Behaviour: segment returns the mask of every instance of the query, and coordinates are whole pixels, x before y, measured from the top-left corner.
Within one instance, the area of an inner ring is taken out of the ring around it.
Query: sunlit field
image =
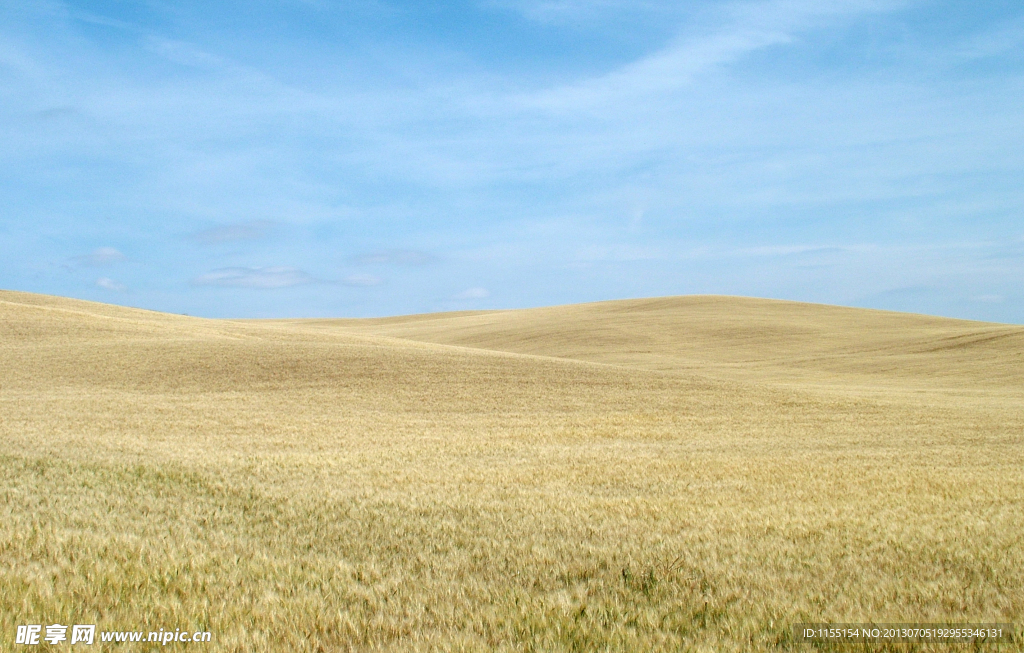
[[[92,650],[313,651],[715,651],[812,650],[792,639],[795,622],[1015,622],[1024,626],[1024,327],[766,300],[719,297],[678,297],[537,309],[364,320],[222,321],[178,316],[23,293],[0,291],[0,648],[11,651],[19,624],[97,624],[100,630],[201,630],[213,633],[210,644],[96,644]],[[889,646],[891,650],[963,650],[937,644]]]

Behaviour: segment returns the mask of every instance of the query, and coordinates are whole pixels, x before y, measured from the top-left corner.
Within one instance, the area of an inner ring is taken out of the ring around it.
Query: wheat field
[[[192,629],[212,632],[210,644],[174,644],[175,651],[734,651],[811,650],[792,639],[796,622],[1017,622],[1017,651],[1024,603],[1024,327],[828,306],[730,297],[672,297],[524,310],[454,313],[365,320],[209,320],[2,290],[0,301],[0,649],[12,649],[17,624],[94,623],[108,630]],[[949,650],[949,645],[878,646],[844,650]],[[146,643],[93,646],[94,650],[158,650]]]

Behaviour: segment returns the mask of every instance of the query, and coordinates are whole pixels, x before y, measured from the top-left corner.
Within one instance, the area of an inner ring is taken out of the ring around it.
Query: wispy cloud
[[[619,244],[613,245],[593,245],[581,248],[576,252],[575,260],[582,261],[625,262],[636,261],[645,261],[666,258],[666,253],[662,247],[654,246],[638,246]]]
[[[256,240],[266,237],[275,223],[264,220],[252,221],[222,225],[198,231],[190,235],[188,239],[205,244],[217,244],[237,241]]]
[[[352,257],[350,261],[354,264],[361,265],[386,265],[419,266],[425,265],[435,262],[438,258],[426,252],[406,249],[392,249],[390,250],[381,250]]]
[[[33,79],[43,77],[46,73],[45,69],[33,56],[11,41],[0,39],[0,66],[15,72],[27,78]]]
[[[734,249],[731,254],[738,256],[754,256],[775,257],[790,256],[823,255],[841,254],[847,251],[845,248],[828,246],[812,245],[776,245],[768,246],[741,248]]]
[[[1024,241],[1019,241],[1015,242],[1011,241],[1001,243],[997,246],[992,247],[990,251],[986,254],[989,259],[1024,259]]]
[[[140,30],[138,27],[127,21],[117,20],[84,11],[70,11],[70,17],[81,22],[135,32]]]
[[[275,289],[315,283],[320,281],[298,268],[279,266],[268,267],[231,267],[214,270],[193,279],[193,284],[203,286],[216,286],[267,289]]]
[[[1004,296],[997,294],[981,294],[972,298],[976,301],[988,303],[1002,303],[1004,300]]]
[[[342,284],[345,285],[355,287],[369,287],[381,285],[383,283],[383,279],[374,275],[366,274],[357,274],[353,275],[349,275],[342,280]]]
[[[642,97],[678,89],[688,84],[698,75],[767,47],[789,43],[801,32],[819,26],[825,22],[858,13],[895,10],[901,3],[884,3],[867,0],[844,0],[826,3],[809,0],[772,0],[768,2],[727,4],[708,20],[719,25],[704,33],[680,35],[668,47],[603,75],[522,98],[524,106],[570,112],[587,111],[597,106],[625,103],[627,107]]]
[[[92,3],[88,17],[56,0],[12,4],[0,24],[0,73],[8,102],[0,102],[0,140],[7,145],[0,175],[8,179],[3,254],[66,262],[66,294],[93,280],[80,270],[127,260],[111,247],[67,260],[68,252],[46,250],[47,234],[73,234],[88,243],[131,243],[132,295],[152,306],[175,301],[197,313],[308,312],[302,303],[319,296],[315,310],[360,310],[381,315],[425,309],[424,297],[447,298],[467,302],[494,288],[502,301],[530,305],[656,293],[724,292],[840,301],[893,287],[960,288],[916,303],[1020,315],[1014,292],[1024,258],[1020,230],[1023,90],[1020,5],[986,0],[964,21],[954,1],[854,0],[482,0],[444,8],[461,21],[456,35],[416,16],[427,5],[317,0],[316,30],[302,1],[253,4],[242,17],[231,3]],[[274,297],[164,289],[185,270],[210,271],[192,279],[193,285],[244,288],[318,287]],[[252,267],[226,244],[256,242],[262,261],[285,261],[296,267]],[[907,245],[980,240],[1003,243],[975,250],[907,251]],[[496,4],[522,42],[492,43]],[[0,283],[29,288],[34,282],[11,265],[0,266]],[[338,290],[342,285],[371,288],[387,281],[388,292]],[[986,294],[1005,297],[1002,303],[973,301]],[[291,224],[287,238],[272,237]]]
[[[227,60],[211,54],[187,42],[150,35],[145,40],[147,47],[156,54],[174,63],[186,66],[205,69],[223,69],[227,64]]]
[[[95,283],[96,286],[111,291],[122,292],[126,290],[126,286],[112,279],[106,277],[98,278]]]
[[[101,247],[88,254],[72,257],[72,262],[80,266],[95,267],[107,266],[119,262],[126,260],[126,256],[118,250],[112,247]]]
[[[461,300],[483,299],[489,297],[490,293],[487,289],[480,287],[471,287],[455,295],[454,299]]]
[[[969,59],[978,59],[996,57],[1011,52],[1019,53],[1024,45],[1024,20],[1018,20],[1011,23],[1007,23],[973,36],[961,43],[957,51],[962,57]]]
[[[59,106],[38,111],[33,114],[37,120],[45,122],[57,121],[63,119],[75,116],[79,113],[74,107],[66,106]]]
[[[546,24],[567,24],[575,26],[580,24],[605,21],[610,17],[640,13],[666,17],[678,12],[681,3],[661,0],[488,0],[485,5],[514,11],[531,20]]]

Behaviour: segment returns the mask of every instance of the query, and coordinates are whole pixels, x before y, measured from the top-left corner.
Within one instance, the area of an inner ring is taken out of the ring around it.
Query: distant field
[[[18,624],[97,624],[100,630],[204,630],[213,633],[209,644],[115,644],[92,650],[315,651],[714,651],[811,650],[791,640],[795,622],[1017,622],[1018,642],[994,650],[1024,649],[1024,327],[788,302],[726,297],[672,297],[525,310],[442,314],[370,320],[208,320],[0,290],[0,650],[12,650]],[[836,650],[964,650],[945,645]]]

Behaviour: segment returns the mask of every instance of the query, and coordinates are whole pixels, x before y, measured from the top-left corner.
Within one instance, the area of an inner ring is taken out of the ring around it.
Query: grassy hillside
[[[1024,327],[862,309],[740,297],[696,296],[618,301],[522,310],[430,314],[368,320],[325,320],[305,321],[325,328],[398,337],[411,340],[624,365],[649,370],[680,371],[762,381],[836,384],[963,387],[965,383],[1024,392]]]
[[[0,294],[0,639],[12,649],[16,624],[97,623],[101,630],[209,629],[211,651],[525,650],[771,650],[796,648],[789,628],[796,621],[1018,621],[1024,614],[1024,395],[1022,381],[1023,328],[861,310],[736,298],[667,298],[540,309],[365,320],[214,321],[13,292]],[[150,650],[144,645],[119,644],[115,650]]]

